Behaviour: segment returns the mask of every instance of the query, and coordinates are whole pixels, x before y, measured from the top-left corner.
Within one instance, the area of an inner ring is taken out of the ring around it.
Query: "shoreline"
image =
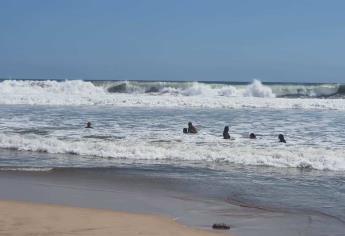
[[[176,224],[181,224],[192,229],[211,230],[214,223],[225,223],[231,226],[230,231],[213,231],[217,233],[245,236],[269,236],[280,235],[284,236],[301,235],[328,235],[329,232],[336,233],[342,232],[343,224],[335,219],[315,212],[305,212],[283,211],[257,208],[243,207],[229,202],[224,193],[229,190],[222,186],[216,186],[216,182],[208,178],[189,178],[191,169],[170,169],[166,167],[144,168],[120,167],[108,169],[61,169],[49,171],[0,171],[0,201],[6,199],[12,201],[36,203],[86,209],[104,209],[108,211],[148,215],[161,216],[166,219],[173,219]],[[199,173],[205,174],[205,170]],[[187,174],[186,178],[182,172]]]
[[[208,236],[223,235],[222,232],[214,232],[187,227],[167,217],[158,215],[133,213],[114,211],[102,209],[82,208],[59,205],[6,200],[0,199],[0,231],[2,235],[100,235],[121,235],[125,236],[136,235],[148,236],[153,235],[169,236],[167,235],[194,236]]]

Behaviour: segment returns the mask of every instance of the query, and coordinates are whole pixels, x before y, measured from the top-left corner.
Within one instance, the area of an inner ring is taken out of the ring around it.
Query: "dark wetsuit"
[[[226,139],[230,139],[229,128],[228,126],[225,126],[223,133],[223,138]]]
[[[286,142],[286,141],[283,135],[281,134],[279,134],[278,139],[279,137],[279,142],[287,143]]]
[[[192,125],[188,127],[188,133],[193,133],[193,134],[197,133],[197,129]]]

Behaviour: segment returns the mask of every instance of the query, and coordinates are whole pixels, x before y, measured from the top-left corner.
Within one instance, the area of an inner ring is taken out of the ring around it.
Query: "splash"
[[[278,84],[268,86],[263,84],[258,80],[254,80],[251,84],[245,85],[237,85],[195,82],[135,82],[129,81],[91,82],[78,80],[60,81],[29,81],[7,80],[0,83],[0,104],[51,105],[60,105],[64,106],[77,105],[97,105],[159,107],[194,107],[217,108],[259,108],[282,109],[300,109],[345,110],[345,99],[330,99],[336,96],[341,97],[345,90],[344,86],[336,85],[276,85]],[[321,96],[322,94],[322,99],[313,97],[314,95]],[[298,98],[285,98],[294,96]],[[299,97],[307,97],[302,99]]]

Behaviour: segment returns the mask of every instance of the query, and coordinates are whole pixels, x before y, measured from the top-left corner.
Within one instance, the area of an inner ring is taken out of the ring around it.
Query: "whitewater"
[[[48,163],[41,162],[36,159],[26,160],[25,162],[15,163],[18,167],[26,167],[30,169],[39,167],[47,170],[57,167],[110,167],[119,163],[118,160],[127,159],[133,161],[168,161],[185,163],[200,162],[216,163],[220,165],[229,163],[245,165],[260,166],[283,167],[304,168],[311,169],[345,171],[345,151],[342,149],[328,150],[327,148],[284,147],[258,148],[248,143],[246,147],[242,146],[230,146],[223,142],[216,141],[210,142],[204,142],[203,145],[185,142],[184,143],[162,140],[157,143],[124,140],[120,141],[109,140],[101,141],[87,140],[89,141],[62,141],[56,138],[44,138],[37,136],[32,136],[24,137],[16,135],[0,135],[0,148],[13,150],[75,155],[80,157],[66,156],[48,160]],[[2,165],[5,165],[5,170],[14,163],[12,160],[2,161]],[[89,157],[102,158],[97,160]],[[68,161],[66,158],[72,158]]]
[[[226,206],[230,204],[248,206],[238,211],[229,211],[237,216],[228,221],[236,224],[236,220],[240,214],[247,226],[248,216],[246,212],[261,211],[257,226],[251,229],[256,234],[263,226],[263,220],[269,223],[267,229],[275,228],[273,235],[281,232],[282,224],[287,228],[284,235],[299,235],[305,229],[312,235],[325,235],[329,232],[342,235],[345,222],[345,121],[345,89],[343,84],[295,84],[264,83],[256,79],[249,83],[210,82],[117,81],[47,80],[2,80],[0,84],[0,174],[19,184],[28,178],[36,180],[39,187],[49,175],[55,185],[61,190],[59,179],[64,179],[71,190],[79,189],[82,182],[88,188],[116,190],[110,194],[117,194],[119,184],[127,189],[131,184],[152,194],[156,193],[152,185],[164,186],[164,195],[171,193],[174,199],[183,191],[192,192],[191,199],[205,198],[210,205],[208,214],[225,217],[223,209],[215,212],[214,203],[215,199]],[[186,134],[182,132],[190,120],[198,130],[198,135]],[[223,139],[222,133],[225,126],[230,126],[230,140]],[[187,219],[195,217],[195,211],[190,210],[189,198],[186,212],[193,214]],[[287,143],[279,143],[278,134],[284,134]],[[249,133],[256,133],[257,140],[249,139]],[[86,122],[92,122],[93,129],[85,128]],[[284,219],[277,217],[277,213],[287,215]],[[154,181],[147,181],[146,175],[152,176]],[[70,185],[75,180],[75,188]],[[195,201],[199,207],[201,201]],[[269,235],[263,231],[262,235]]]
[[[5,80],[0,83],[0,104],[7,105],[52,105],[56,106],[107,105],[123,107],[165,107],[176,108],[180,107],[209,108],[220,108],[243,109],[253,108],[266,109],[297,109],[320,110],[345,110],[345,101],[344,96],[345,92],[344,85],[337,84],[263,84],[258,79],[249,84],[237,83],[185,82],[160,82],[116,81],[93,81],[71,80],[61,81],[45,80],[41,81],[29,80]]]
[[[40,168],[47,169],[59,167],[107,167],[116,165],[122,162],[171,162],[183,165],[193,163],[204,163],[217,166],[232,164],[248,166],[265,166],[285,168],[313,169],[327,171],[345,171],[345,144],[344,123],[345,115],[344,111],[330,110],[273,109],[244,109],[163,107],[102,106],[12,105],[0,105],[0,149],[11,152],[1,156],[0,164],[1,168]],[[181,130],[192,120],[200,131],[198,135],[184,135]],[[225,125],[230,125],[230,133],[232,140],[224,140],[221,135]],[[287,140],[287,144],[279,143],[277,137],[282,132]],[[86,121],[91,121],[94,129],[84,129]],[[257,140],[248,139],[250,131],[257,135]]]

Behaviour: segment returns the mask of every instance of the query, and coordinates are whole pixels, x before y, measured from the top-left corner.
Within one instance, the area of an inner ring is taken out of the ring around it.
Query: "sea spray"
[[[59,105],[65,106],[94,105],[128,106],[143,107],[187,107],[222,108],[234,108],[238,109],[245,108],[298,109],[345,110],[345,99],[338,99],[343,95],[336,92],[343,87],[335,84],[315,85],[288,85],[274,84],[266,85],[255,79],[251,84],[237,84],[190,82],[147,82],[125,81],[84,81],[78,80],[56,81],[5,80],[0,83],[0,104]],[[334,95],[337,99],[331,99]],[[296,98],[286,98],[284,97],[298,97]],[[298,99],[301,97],[305,97],[305,99]],[[323,97],[320,99],[315,97]]]

